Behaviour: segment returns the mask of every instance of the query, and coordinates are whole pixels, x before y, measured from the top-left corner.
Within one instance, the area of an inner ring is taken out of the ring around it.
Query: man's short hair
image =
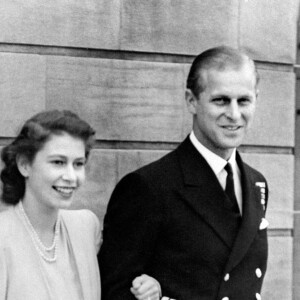
[[[205,89],[205,83],[201,75],[202,70],[214,69],[220,71],[230,68],[237,70],[247,63],[253,66],[254,75],[256,80],[256,87],[258,83],[259,78],[254,61],[242,52],[236,49],[226,46],[222,46],[213,48],[207,50],[198,55],[194,60],[191,66],[189,74],[187,79],[187,83],[186,87],[191,90],[197,98]]]

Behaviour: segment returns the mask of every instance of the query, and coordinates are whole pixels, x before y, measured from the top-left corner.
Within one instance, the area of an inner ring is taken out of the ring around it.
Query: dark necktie
[[[234,187],[234,183],[232,167],[231,167],[230,163],[226,163],[228,164],[223,168],[225,169],[227,173],[226,186],[225,191],[227,195],[230,202],[230,206],[233,211],[239,213],[239,209],[237,201],[235,194]]]

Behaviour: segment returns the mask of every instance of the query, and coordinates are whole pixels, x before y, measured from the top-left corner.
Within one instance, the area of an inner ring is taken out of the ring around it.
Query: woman
[[[26,122],[15,140],[3,149],[2,156],[4,167],[1,173],[1,179],[3,186],[2,200],[10,207],[0,214],[0,300],[19,300],[45,299],[100,300],[100,279],[96,255],[100,246],[101,235],[99,222],[96,216],[89,210],[65,210],[71,206],[74,194],[85,179],[85,166],[93,141],[94,131],[87,123],[71,112],[53,110],[37,114]],[[159,289],[158,283],[146,274],[133,280],[132,294],[138,299],[158,299]]]

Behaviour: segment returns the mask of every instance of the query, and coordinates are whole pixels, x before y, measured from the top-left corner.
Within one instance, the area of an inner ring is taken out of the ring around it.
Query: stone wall
[[[296,62],[297,40],[298,0],[201,0],[83,0],[55,0],[51,1],[37,0],[2,0],[0,12],[0,63],[1,67],[0,86],[0,145],[4,145],[14,137],[21,123],[33,114],[45,109],[60,108],[71,109],[90,122],[97,131],[97,142],[88,166],[88,180],[76,199],[74,208],[87,207],[93,210],[102,221],[110,194],[116,183],[124,174],[158,158],[177,146],[191,129],[191,117],[187,112],[184,101],[185,82],[190,64],[195,55],[210,47],[222,44],[240,48],[256,60],[261,78],[257,112],[254,126],[240,150],[245,160],[263,172],[269,181],[270,197],[267,217],[270,223],[269,237],[270,249],[269,267],[263,290],[263,299],[293,299],[293,278],[300,281],[300,260],[296,253],[300,250],[300,243],[297,237],[298,232],[294,225],[295,187],[295,145],[296,79],[294,69]],[[296,287],[294,299],[299,299],[300,295]],[[293,266],[293,247],[295,253]]]

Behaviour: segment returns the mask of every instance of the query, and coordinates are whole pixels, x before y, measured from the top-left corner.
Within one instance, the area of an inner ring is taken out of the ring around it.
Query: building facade
[[[71,109],[90,122],[97,132],[97,141],[88,166],[88,180],[76,199],[74,208],[87,207],[93,210],[102,221],[110,195],[117,181],[128,172],[160,157],[177,146],[191,130],[191,118],[186,109],[184,100],[185,82],[190,64],[197,54],[208,48],[219,45],[226,45],[242,49],[256,61],[261,78],[257,112],[252,130],[240,150],[245,161],[261,171],[268,178],[270,194],[267,218],[269,222],[269,263],[263,291],[263,299],[300,299],[300,121],[300,87],[297,80],[300,76],[299,58],[297,54],[298,0],[201,0],[55,0],[51,1],[37,0],[2,0],[0,6],[0,62],[1,68],[0,85],[0,142],[2,146],[8,143],[16,134],[23,121],[43,109]]]

